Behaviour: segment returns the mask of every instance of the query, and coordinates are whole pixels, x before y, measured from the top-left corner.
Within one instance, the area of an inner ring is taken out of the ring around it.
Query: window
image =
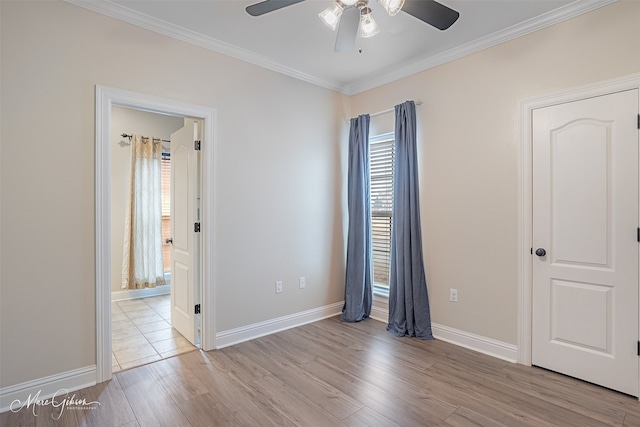
[[[372,230],[373,276],[374,289],[384,293],[388,292],[389,286],[390,257],[393,199],[394,144],[394,133],[370,137],[370,171]]]
[[[163,251],[163,265],[165,273],[170,270],[170,261],[171,245],[165,242],[167,239],[171,238],[170,215],[170,191],[171,167],[170,154],[165,152],[162,153],[161,168],[161,181],[162,203],[162,229]]]

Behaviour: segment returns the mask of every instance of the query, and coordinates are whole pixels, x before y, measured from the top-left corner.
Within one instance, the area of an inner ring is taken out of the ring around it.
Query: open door
[[[185,118],[185,126],[171,135],[171,200],[170,204],[171,218],[171,234],[173,242],[171,249],[171,325],[195,346],[199,344],[198,328],[196,323],[200,317],[196,315],[196,306],[199,302],[199,247],[200,225],[198,216],[199,210],[199,187],[198,172],[199,152],[195,148],[194,141],[199,140],[199,129],[198,122]]]

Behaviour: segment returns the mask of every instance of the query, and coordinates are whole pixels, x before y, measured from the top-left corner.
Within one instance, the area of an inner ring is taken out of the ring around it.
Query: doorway
[[[633,395],[639,396],[637,343],[639,330],[638,257],[637,227],[640,223],[638,203],[638,121],[640,75],[634,75],[559,94],[530,100],[521,104],[522,143],[520,150],[520,233],[518,349],[520,363],[540,366]]]
[[[198,269],[199,260],[195,251],[188,251],[192,258],[184,262],[183,249],[183,233],[173,236],[179,231],[188,229],[186,222],[191,221],[180,207],[192,205],[194,210],[199,202],[198,187],[199,156],[194,149],[194,140],[200,139],[201,119],[163,114],[113,105],[111,111],[111,203],[112,357],[112,371],[115,372],[159,360],[193,350],[199,343],[199,325],[194,324],[200,317],[194,314],[194,300],[199,300],[197,277],[192,277],[188,283],[176,283],[185,280],[184,275],[178,274],[177,281],[173,270],[186,265],[193,271]],[[148,154],[155,153],[151,158],[133,160],[132,153],[144,151],[147,146]],[[193,174],[188,174],[189,165],[180,164],[185,145]],[[178,255],[183,257],[182,262],[175,265],[172,261]],[[176,197],[182,197],[178,204],[179,209],[174,209]],[[150,174],[156,176],[155,180],[143,179]],[[191,247],[197,243],[190,234]],[[188,171],[180,173],[186,165]],[[175,302],[183,302],[182,308]],[[155,207],[161,208],[157,215]]]
[[[198,213],[203,232],[196,243],[199,256],[202,261],[194,273],[200,278],[201,287],[195,291],[199,297],[201,349],[208,350],[215,348],[215,339],[214,302],[215,284],[213,280],[213,209],[214,203],[213,180],[213,163],[215,146],[214,131],[215,112],[212,108],[173,101],[146,95],[97,85],[96,90],[96,294],[96,361],[97,383],[109,380],[112,374],[111,321],[111,275],[112,271],[110,223],[111,217],[110,178],[111,164],[111,117],[112,107],[117,106],[172,116],[193,117],[202,122],[200,153],[201,163],[198,184],[201,191]]]

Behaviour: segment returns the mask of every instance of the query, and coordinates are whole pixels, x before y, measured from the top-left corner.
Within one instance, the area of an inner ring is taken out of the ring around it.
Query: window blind
[[[394,137],[386,138],[371,138],[370,143],[370,172],[372,227],[373,277],[374,285],[388,287],[389,283],[390,252],[393,200]]]
[[[171,171],[170,153],[163,153],[161,161],[161,171],[162,215],[162,228],[163,250],[163,266],[165,272],[170,270],[170,257],[171,245],[166,243],[166,239],[171,238],[170,219],[170,193]]]

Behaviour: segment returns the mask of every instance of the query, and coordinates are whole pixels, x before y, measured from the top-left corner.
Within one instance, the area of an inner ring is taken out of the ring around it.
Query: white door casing
[[[183,128],[171,134],[171,199],[170,203],[171,219],[171,235],[173,242],[171,248],[171,321],[172,326],[193,344],[197,344],[195,305],[197,300],[195,291],[199,280],[198,250],[200,232],[195,230],[195,225],[198,221],[198,153],[194,148],[194,141],[198,138],[197,127],[186,124]]]
[[[209,226],[201,237],[202,317],[201,348],[208,351],[216,348],[216,325],[214,313],[215,299],[215,278],[213,274],[215,257],[213,226],[214,222],[213,209],[215,204],[214,179],[214,161],[216,146],[214,134],[216,116],[214,108],[180,102],[96,84],[95,91],[95,150],[96,154],[95,163],[96,172],[95,185],[95,214],[96,218],[95,239],[96,245],[95,249],[96,325],[96,382],[100,383],[112,378],[111,329],[111,299],[110,216],[111,121],[111,107],[115,105],[165,114],[196,117],[202,120],[201,179],[201,198],[200,202],[202,223]]]
[[[638,105],[638,89],[533,109],[533,252],[542,247],[546,252],[545,256],[532,255],[533,286],[532,347],[532,364],[556,371],[633,395],[639,396],[637,343],[638,339],[638,246],[636,231],[639,223],[638,178],[638,132],[636,124]]]

